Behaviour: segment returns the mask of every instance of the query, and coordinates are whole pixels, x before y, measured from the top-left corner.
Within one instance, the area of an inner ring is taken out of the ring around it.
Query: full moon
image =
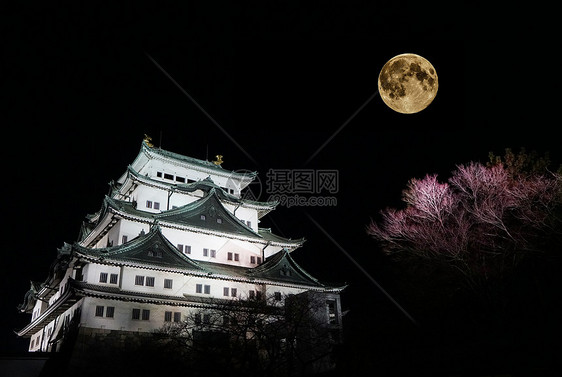
[[[410,53],[398,55],[389,60],[382,68],[378,78],[378,87],[380,95],[386,105],[399,113],[410,114],[416,113],[426,108],[434,99],[437,93],[438,87],[438,79],[436,71],[430,62],[421,56]]]

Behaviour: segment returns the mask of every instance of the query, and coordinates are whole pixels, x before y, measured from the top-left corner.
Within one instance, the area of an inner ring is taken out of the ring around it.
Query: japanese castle
[[[276,235],[269,229],[259,227],[260,219],[274,209],[278,203],[244,199],[244,189],[255,179],[256,173],[243,173],[223,169],[221,155],[213,162],[188,157],[155,147],[145,138],[135,159],[120,178],[112,182],[99,211],[85,217],[77,241],[60,247],[44,282],[33,282],[18,310],[31,314],[31,323],[16,332],[19,337],[29,338],[29,352],[58,352],[74,326],[80,340],[98,334],[118,333],[127,336],[153,332],[166,325],[185,321],[195,311],[207,308],[226,300],[257,300],[273,297],[281,308],[288,297],[314,294],[323,299],[316,316],[335,329],[341,329],[340,293],[344,287],[327,285],[314,278],[295,262],[291,253],[303,244],[304,239],[289,239]]]

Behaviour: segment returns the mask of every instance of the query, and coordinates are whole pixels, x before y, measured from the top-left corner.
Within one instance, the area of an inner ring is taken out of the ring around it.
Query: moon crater
[[[435,70],[431,63],[421,56],[414,54],[401,54],[389,60],[382,68],[378,80],[379,92],[386,105],[397,112],[409,114],[418,112],[424,109],[432,102],[436,95],[438,87],[438,78]]]

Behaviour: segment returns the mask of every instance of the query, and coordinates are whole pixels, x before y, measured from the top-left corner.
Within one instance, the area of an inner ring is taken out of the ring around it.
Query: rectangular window
[[[255,291],[253,290],[249,290],[249,298],[251,299],[255,299],[256,295],[255,296]]]
[[[122,235],[122,244],[126,243],[128,240],[128,236],[126,235]]]
[[[172,289],[173,281],[172,279],[164,279],[164,288],[168,289]]]
[[[160,178],[162,177],[162,172],[157,172],[157,177],[161,177]]]
[[[142,320],[149,320],[150,318],[150,310],[146,309],[143,309],[142,312]]]
[[[155,279],[155,277],[146,277],[146,283],[145,285],[147,286],[154,287]]]
[[[177,248],[180,252],[184,252],[184,246],[183,244],[179,244],[178,243]]]
[[[170,311],[165,311],[164,320],[166,322],[171,322],[172,320],[172,312]]]
[[[147,200],[146,203],[146,208],[152,208],[152,201]]]
[[[203,317],[203,323],[206,324],[210,324],[210,314],[204,314]]]
[[[262,260],[262,258],[261,257],[257,257],[257,264],[261,264]]]
[[[181,322],[181,312],[174,312],[174,316],[173,321],[176,322]]]
[[[174,180],[174,175],[168,173],[164,173],[164,177],[165,179]]]
[[[280,301],[281,299],[281,292],[274,292],[274,297],[276,301]]]
[[[109,305],[106,309],[106,317],[109,318],[114,318],[114,315],[115,307],[110,307]]]
[[[233,258],[233,254],[232,252],[228,252],[227,255],[227,259],[231,261]]]
[[[203,248],[203,256],[206,257],[208,256],[208,250],[207,248]]]
[[[216,258],[216,250],[211,249],[210,252],[210,257],[212,258]]]
[[[237,297],[237,288],[231,288],[231,296],[233,297]]]
[[[180,182],[185,183],[185,179],[184,177],[176,176],[176,181]]]
[[[114,273],[110,274],[110,283],[113,284],[117,284],[118,282],[118,274],[112,274]]]
[[[222,224],[222,218],[217,218],[216,221],[218,224]]]
[[[144,278],[146,277],[137,275],[135,278],[135,285],[138,285],[143,286],[144,284]]]
[[[196,284],[196,293],[202,293],[203,286],[201,285],[203,284]]]
[[[96,306],[95,315],[97,317],[103,317],[104,313],[104,306]]]
[[[201,315],[200,313],[196,313],[194,317],[194,320],[195,324],[201,324]]]
[[[135,320],[140,320],[140,309],[132,309],[132,319]]]
[[[256,262],[256,260],[255,256],[250,256],[250,262],[251,264],[255,264]]]
[[[238,253],[234,253],[234,261],[239,261],[239,254]]]
[[[224,287],[223,290],[223,296],[227,296],[227,298],[230,294],[229,293],[229,289],[228,287]]]
[[[201,220],[206,220],[206,216],[203,214],[201,214],[200,217]]]
[[[251,228],[251,221],[247,221],[247,226]]]
[[[104,272],[101,272],[99,278],[99,282],[102,283],[107,283],[108,273]]]
[[[328,315],[328,322],[331,324],[337,324],[338,322],[336,307],[336,301],[334,300],[329,300],[327,301]]]
[[[185,254],[191,254],[191,246],[189,245],[185,245],[185,250],[184,248]]]
[[[204,288],[204,293],[206,294],[210,294],[210,285],[205,285]]]
[[[159,210],[160,208],[160,203],[158,202],[154,202],[154,209]]]

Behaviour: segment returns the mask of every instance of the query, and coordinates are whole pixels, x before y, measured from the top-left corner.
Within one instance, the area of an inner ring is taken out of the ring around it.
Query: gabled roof
[[[280,281],[290,283],[302,284],[320,286],[325,286],[309,274],[296,263],[287,249],[283,249],[283,250],[267,258],[265,262],[259,266],[247,271],[247,275],[253,278]]]
[[[110,198],[105,196],[101,219],[109,209],[113,209],[123,213],[145,218],[150,222],[156,220],[164,222],[190,226],[199,228],[244,236],[254,238],[262,239],[261,235],[254,231],[235,216],[222,205],[215,189],[211,189],[209,193],[204,197],[196,201],[187,204],[183,206],[159,213],[152,213],[135,209],[131,202],[122,201]]]
[[[168,268],[188,270],[196,272],[207,273],[197,262],[182,253],[164,237],[158,225],[153,225],[148,233],[142,234],[130,241],[121,245],[102,248],[93,249],[81,246],[77,242],[73,246],[75,251],[80,255],[95,259],[101,261],[108,259],[115,261],[131,262]]]
[[[256,237],[260,238],[262,237],[241,221],[223,206],[219,199],[218,189],[212,188],[205,197],[181,207],[167,211],[154,215],[156,219],[168,222],[172,222],[185,225],[189,225],[228,233],[237,234],[250,237]]]

